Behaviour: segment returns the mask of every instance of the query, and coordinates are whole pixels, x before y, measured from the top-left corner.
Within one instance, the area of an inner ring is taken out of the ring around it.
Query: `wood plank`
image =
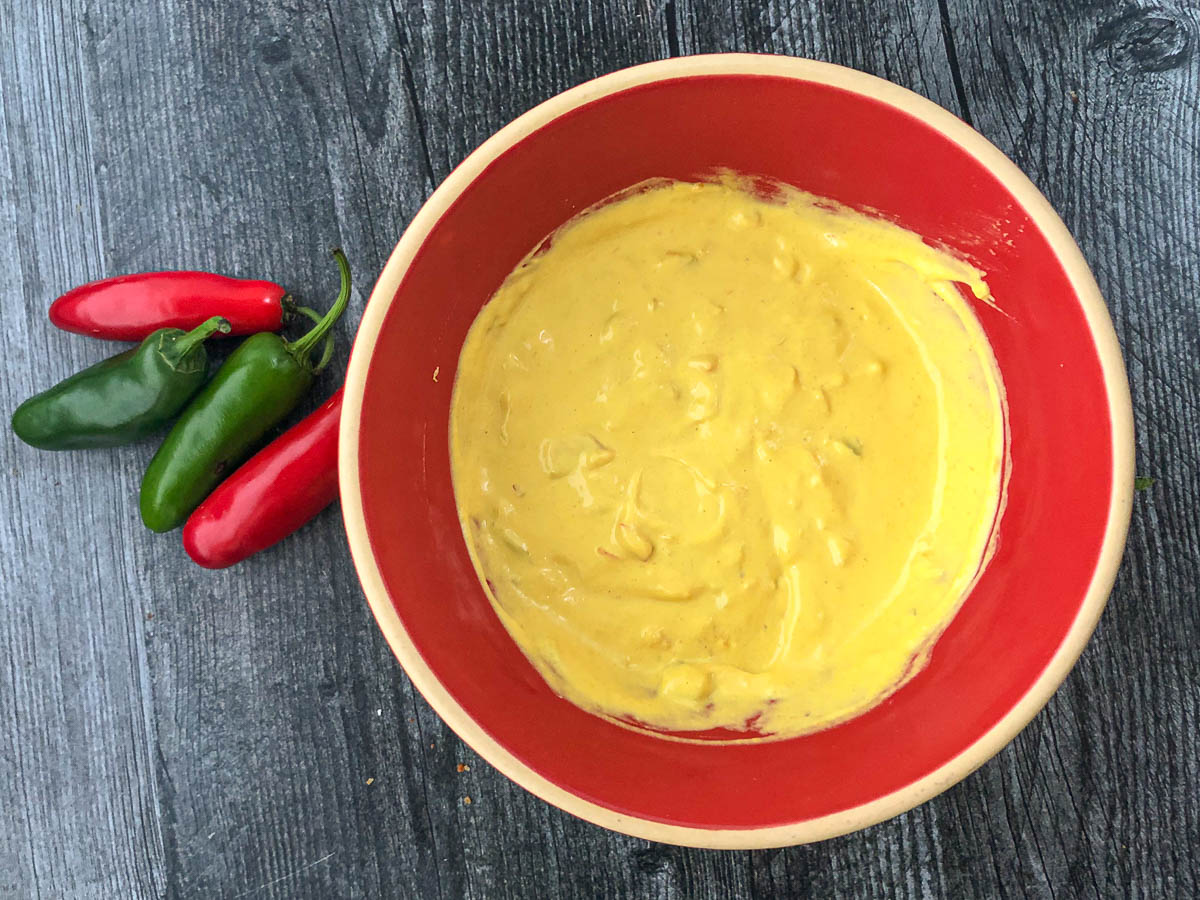
[[[0,767],[4,797],[0,804],[0,894],[7,897],[155,896],[163,891],[165,869],[152,762],[154,739],[140,602],[129,590],[130,544],[142,536],[130,528],[129,488],[136,450],[98,456],[39,453],[21,443],[7,427],[0,442],[5,478],[0,484],[0,583],[3,587],[0,622]],[[47,326],[46,306],[60,289],[96,277],[102,270],[95,173],[80,36],[71,17],[57,17],[35,2],[0,9],[0,239],[9,250],[0,259],[0,281],[5,285],[5,377],[0,383],[0,401],[5,409],[113,350],[105,345],[68,337]]]

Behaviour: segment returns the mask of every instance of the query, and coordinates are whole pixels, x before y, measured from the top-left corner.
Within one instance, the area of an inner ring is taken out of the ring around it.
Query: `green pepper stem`
[[[322,318],[321,314],[310,308],[293,304],[292,309],[294,314],[302,315],[308,318],[314,323],[319,324]]]
[[[326,367],[332,357],[333,345],[333,338],[332,334],[326,334],[322,355],[318,363],[313,367],[314,373],[318,373]],[[294,314],[306,316],[315,323],[320,323],[322,318],[320,314],[310,308],[293,304],[292,308]]]
[[[215,333],[219,332],[225,334],[231,332],[231,327],[228,321],[220,316],[214,316],[180,337],[175,342],[173,350],[182,358],[195,346],[201,343]]]
[[[336,249],[332,252],[340,269],[341,283],[339,294],[334,304],[309,332],[286,346],[289,352],[301,363],[307,365],[309,355],[343,313],[348,303],[351,287],[351,275],[347,259],[341,249]]]

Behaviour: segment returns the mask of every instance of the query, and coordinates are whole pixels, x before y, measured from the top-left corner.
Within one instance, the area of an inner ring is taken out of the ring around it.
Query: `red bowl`
[[[818,840],[873,824],[922,802],[963,778],[1002,748],[1042,707],[1076,660],[1101,613],[1118,568],[1132,505],[1133,440],[1130,398],[1117,340],[1098,288],[1065,226],[1029,180],[989,142],[945,110],[892,83],[841,67],[790,58],[721,54],[653,63],[601,77],[549,100],[502,129],[465,160],[433,194],[397,244],[370,297],[349,364],[340,434],[341,497],[350,545],[366,596],[389,643],[416,687],[463,740],[515,782],[566,811],[614,830],[660,841],[712,847],[764,847]],[[551,691],[508,636],[478,584],[457,520],[447,446],[449,403],[461,344],[476,313],[520,259],[572,215],[615,192],[650,177],[696,178],[717,168],[770,177],[884,216],[964,255],[985,272],[999,307],[975,306],[1003,374],[1009,407],[1010,479],[996,554],[918,676],[870,712],[827,730],[795,739],[734,744],[673,741],[626,729],[580,710]]]

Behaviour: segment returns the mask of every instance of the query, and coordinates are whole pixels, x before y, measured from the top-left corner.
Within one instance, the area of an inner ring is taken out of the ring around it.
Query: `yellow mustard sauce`
[[[498,617],[553,690],[591,712],[667,730],[735,729],[782,737],[813,731],[867,710],[914,675],[971,586],[985,558],[1001,493],[1004,434],[1003,389],[985,335],[954,282],[987,299],[982,273],[908,231],[787,187],[767,201],[730,175],[710,183],[654,182],[573,219],[511,274],[476,319],[462,348],[452,402],[450,445],[455,496],[468,549]]]

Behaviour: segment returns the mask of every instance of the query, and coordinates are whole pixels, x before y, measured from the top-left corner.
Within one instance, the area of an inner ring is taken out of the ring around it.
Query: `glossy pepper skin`
[[[204,339],[230,329],[224,319],[215,316],[188,332],[172,328],[155,330],[140,346],[95,364],[22,403],[12,415],[12,428],[19,438],[40,449],[59,450],[117,446],[135,441],[163,428],[202,387],[208,367]]]
[[[350,294],[350,272],[343,253],[334,251],[341,271],[341,290],[336,302],[312,330],[294,342],[286,342],[276,334],[260,333],[249,337],[230,356],[172,428],[144,474],[140,494],[140,509],[144,524],[153,531],[164,532],[179,526],[216,486],[258,445],[264,436],[290,412],[309,389],[317,372],[327,363],[333,347],[328,332],[344,310]],[[316,365],[309,359],[316,344],[326,342],[322,360]]]
[[[303,526],[338,497],[337,449],[342,392],[341,388],[314,412],[263,448],[224,482],[189,516],[183,530],[183,546],[191,558],[201,566],[214,569],[229,567],[274,544]]]
[[[168,271],[121,276],[89,283],[75,288],[55,300],[48,311],[51,322],[60,329],[101,338],[126,341],[140,341],[156,330],[167,327],[189,330],[214,316],[221,316],[229,322],[231,336],[279,330],[289,305],[284,287],[269,281],[242,279],[195,271]]]

